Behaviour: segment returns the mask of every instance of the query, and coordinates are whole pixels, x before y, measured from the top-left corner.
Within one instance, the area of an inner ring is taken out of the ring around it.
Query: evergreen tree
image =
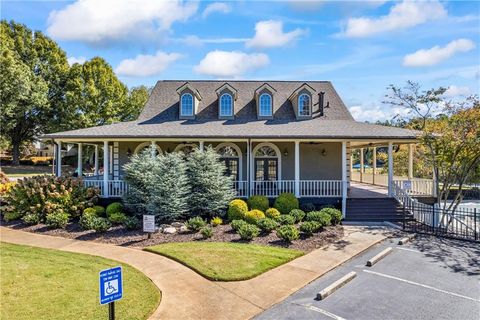
[[[233,188],[233,182],[231,177],[225,175],[226,167],[220,160],[218,155],[213,148],[208,147],[203,151],[196,150],[190,154],[187,161],[188,169],[188,176],[191,189],[191,193],[188,198],[189,208],[191,213],[204,215],[209,214],[213,216],[219,214],[235,196],[235,192]]]

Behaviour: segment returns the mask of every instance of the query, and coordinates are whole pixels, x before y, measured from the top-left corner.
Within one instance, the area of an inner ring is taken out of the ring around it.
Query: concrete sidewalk
[[[251,280],[234,282],[212,282],[202,277],[190,269],[174,261],[159,255],[135,249],[94,242],[82,241],[36,234],[0,227],[0,240],[5,242],[101,256],[126,263],[138,269],[151,279],[162,292],[162,301],[150,319],[248,319],[279,302],[317,278],[375,244],[385,239],[388,230],[384,228],[364,228],[345,226],[345,237],[341,240],[312,252],[291,262],[269,271]]]

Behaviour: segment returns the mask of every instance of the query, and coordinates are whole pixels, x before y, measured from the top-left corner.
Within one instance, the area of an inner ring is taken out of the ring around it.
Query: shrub
[[[79,221],[80,225],[83,229],[88,230],[94,229],[94,219],[97,218],[95,210],[84,210],[84,212]]]
[[[69,220],[69,215],[61,209],[52,212],[46,215],[46,225],[51,228],[65,228]]]
[[[93,207],[95,210],[96,211],[96,215],[100,217],[105,215],[105,208],[101,206],[97,205]]]
[[[240,219],[237,220],[233,220],[231,223],[231,227],[233,230],[238,231],[240,228],[241,227],[248,224],[246,221],[242,220],[238,220]]]
[[[110,221],[109,223],[108,219],[100,217],[94,217],[92,221],[92,228],[97,232],[106,232],[111,226]]]
[[[299,207],[299,202],[295,195],[291,193],[281,193],[277,198],[274,203],[274,207],[279,210],[282,214],[286,214],[290,213],[291,210],[300,208]]]
[[[301,231],[310,236],[315,232],[316,232],[322,228],[322,226],[319,222],[315,221],[305,221],[307,222],[303,222],[300,226],[300,231]]]
[[[240,227],[237,232],[242,240],[251,240],[255,237],[259,235],[260,231],[260,230],[257,226],[250,224],[245,224]]]
[[[341,222],[342,218],[342,214],[340,210],[333,208],[323,208],[325,209],[321,209],[320,212],[327,213],[331,218],[331,224],[334,225],[335,225]]]
[[[210,220],[210,224],[214,227],[215,227],[222,224],[223,222],[223,220],[219,217],[215,217]]]
[[[123,226],[128,230],[136,230],[139,226],[139,222],[138,218],[137,218],[133,216],[132,217],[126,216],[123,222]]]
[[[122,203],[118,202],[114,202],[110,204],[109,204],[106,209],[106,213],[107,219],[111,215],[115,213],[120,213],[124,211],[124,207]]]
[[[295,226],[291,225],[282,225],[284,226],[280,226],[277,230],[277,236],[282,239],[288,242],[290,242],[299,238],[299,232],[297,228]]]
[[[267,217],[272,219],[276,219],[280,216],[280,212],[275,208],[270,208],[265,211],[266,218]]]
[[[311,203],[305,203],[301,205],[300,204],[300,208],[305,212],[309,212],[317,210],[316,209],[316,208],[315,204]]]
[[[19,180],[9,191],[5,199],[7,203],[19,213],[22,217],[30,215],[23,220],[31,224],[34,223],[45,222],[47,214],[61,209],[71,217],[79,217],[85,208],[92,207],[98,198],[98,189],[92,188],[85,188],[81,180],[63,177],[38,176]]]
[[[211,238],[213,235],[213,228],[207,225],[202,228],[201,227],[200,233],[202,234],[203,238]]]
[[[83,210],[83,214],[81,215],[88,215],[97,216],[97,210],[96,212],[95,208],[87,208]]]
[[[290,211],[289,215],[293,216],[295,219],[295,220],[297,223],[302,221],[305,216],[305,212],[303,210],[299,209],[294,209]]]
[[[108,219],[113,225],[118,225],[123,224],[123,223],[127,217],[126,216],[124,213],[118,212],[116,212],[109,215]]]
[[[279,226],[279,223],[273,219],[269,218],[262,218],[264,219],[260,219],[257,223],[257,226],[263,231],[269,233],[274,230]]]
[[[3,219],[8,222],[9,221],[11,221],[19,219],[21,216],[19,212],[15,210],[10,210],[12,211],[7,211],[3,213]]]
[[[315,221],[319,222],[322,226],[326,226],[330,225],[331,221],[331,218],[329,214],[324,212],[318,211],[312,211],[314,212],[309,212],[306,217],[306,220],[309,221]]]
[[[229,207],[227,212],[227,216],[229,220],[230,221],[242,219],[244,219],[246,214],[248,210],[248,207],[246,202],[240,199],[235,199],[230,202]]]
[[[197,217],[190,218],[185,224],[188,230],[197,232],[201,229],[206,225],[206,221],[201,218],[202,217],[197,216]]]
[[[31,214],[31,213],[23,216],[22,219],[26,224],[31,225],[38,224],[40,221],[39,216],[35,214]]]
[[[265,211],[269,208],[269,201],[267,197],[259,195],[256,195],[249,197],[247,201],[249,207],[251,211],[252,210],[256,209],[264,212]]]
[[[256,209],[252,210],[251,210],[246,213],[245,219],[248,223],[255,224],[256,224],[259,219],[265,218],[265,214],[261,211]]]
[[[291,225],[295,224],[295,217],[292,216],[287,214],[282,214],[284,215],[280,215],[280,217],[276,220],[282,225]]]

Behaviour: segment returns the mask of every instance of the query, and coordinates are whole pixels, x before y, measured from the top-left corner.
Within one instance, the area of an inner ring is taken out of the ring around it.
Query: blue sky
[[[82,62],[95,56],[101,56],[110,63],[121,80],[129,86],[144,85],[152,86],[159,79],[250,79],[273,80],[329,80],[333,83],[356,119],[373,121],[389,119],[404,111],[381,104],[386,88],[389,84],[403,85],[406,80],[418,81],[426,88],[442,86],[449,88],[447,96],[456,98],[479,92],[480,70],[480,3],[476,1],[373,1],[369,2],[349,1],[219,1],[87,0],[77,1],[1,1],[1,18],[26,24],[30,28],[42,31],[57,41],[66,52],[70,62]]]

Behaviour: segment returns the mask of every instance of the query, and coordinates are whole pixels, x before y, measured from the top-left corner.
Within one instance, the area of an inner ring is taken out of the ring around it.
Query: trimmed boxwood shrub
[[[270,208],[265,211],[266,218],[267,217],[272,219],[276,219],[282,214],[275,208]]]
[[[188,230],[197,232],[203,228],[205,225],[206,227],[206,221],[201,218],[202,217],[197,216],[196,217],[190,218],[185,224]]]
[[[341,222],[342,218],[342,214],[340,210],[333,208],[324,208],[320,210],[320,212],[327,213],[331,218],[331,224],[334,225],[335,225]]]
[[[249,209],[252,210],[256,209],[261,211],[264,212],[269,208],[269,201],[267,197],[259,195],[256,195],[249,197],[247,201]]]
[[[255,224],[256,224],[259,219],[261,219],[265,218],[265,214],[261,211],[256,209],[255,209],[248,211],[246,214],[245,219],[248,223]]]
[[[295,226],[291,225],[282,225],[284,226],[280,226],[277,230],[277,236],[282,239],[288,242],[298,239],[300,235],[298,230]]]
[[[280,215],[280,217],[276,220],[282,225],[291,225],[295,224],[295,217],[292,216],[287,214],[282,214],[284,215]]]
[[[85,209],[79,221],[80,225],[83,229],[88,230],[94,229],[94,219],[97,218],[96,213],[96,211],[92,208],[89,208]]]
[[[312,203],[308,202],[308,203],[301,204],[300,207],[304,212],[309,212],[314,211],[316,210],[316,206]]]
[[[114,202],[110,204],[109,204],[106,209],[106,216],[109,217],[110,217],[111,214],[116,213],[120,213],[124,211],[124,207],[122,203],[118,202]]]
[[[101,206],[97,205],[93,207],[95,209],[96,213],[97,216],[101,217],[105,215],[105,208]]]
[[[127,217],[126,216],[124,213],[118,212],[116,212],[109,215],[108,220],[114,225],[118,225],[123,224],[123,223]]]
[[[276,199],[274,203],[274,207],[279,210],[282,214],[286,214],[290,213],[291,210],[300,208],[299,207],[299,202],[295,195],[291,193],[281,193]]]
[[[321,223],[322,226],[327,226],[331,224],[331,218],[329,214],[324,212],[318,211],[312,211],[314,212],[309,212],[306,217],[306,220],[309,221],[316,221],[320,223]]]
[[[294,209],[290,211],[289,215],[293,216],[295,219],[295,220],[297,223],[302,221],[305,216],[305,212],[303,210],[299,209]]]
[[[274,230],[279,226],[279,223],[273,219],[269,218],[264,218],[259,220],[258,219],[257,226],[263,231],[267,233],[269,233]]]
[[[233,220],[231,223],[231,228],[236,231],[238,231],[240,228],[241,227],[248,224],[246,221],[237,219],[238,220]]]
[[[237,232],[242,240],[252,240],[253,238],[258,236],[260,232],[260,230],[257,226],[250,224],[245,224],[247,225],[242,225],[238,230]]]
[[[108,219],[100,217],[94,217],[92,221],[92,225],[93,229],[97,232],[105,232],[111,227],[111,223],[108,220]]]
[[[303,222],[300,226],[300,231],[301,231],[307,235],[310,236],[315,232],[316,232],[322,228],[322,224],[316,221],[305,221],[307,222]]]
[[[229,221],[244,219],[246,214],[248,211],[248,206],[246,202],[240,199],[233,199],[229,204],[227,215]]]
[[[46,225],[50,228],[65,228],[68,222],[70,217],[68,213],[64,212],[63,209],[58,209],[46,215]]]

